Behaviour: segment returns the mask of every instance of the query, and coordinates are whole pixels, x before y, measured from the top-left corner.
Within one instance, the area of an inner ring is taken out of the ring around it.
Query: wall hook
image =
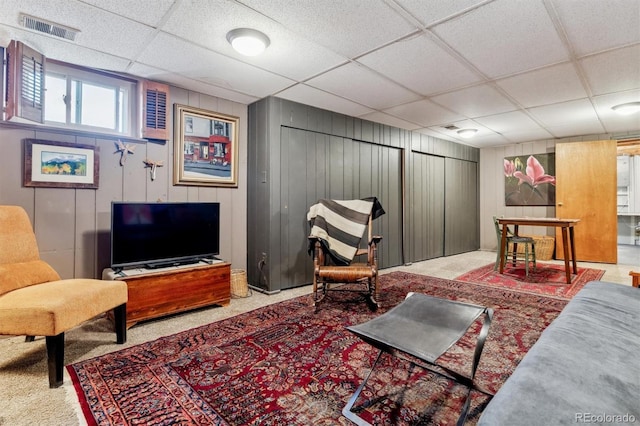
[[[155,180],[156,176],[156,171],[157,167],[162,167],[164,162],[160,161],[152,161],[154,160],[145,159],[144,162],[146,168],[150,168],[150,176],[152,181]]]
[[[119,140],[116,143],[116,152],[114,153],[120,153],[121,157],[120,158],[120,166],[124,166],[128,154],[133,154],[135,150],[135,145],[130,144],[126,144]]]

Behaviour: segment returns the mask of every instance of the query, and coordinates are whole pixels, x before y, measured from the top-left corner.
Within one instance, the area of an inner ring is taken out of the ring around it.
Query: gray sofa
[[[488,405],[480,417],[478,425],[483,426],[598,424],[640,424],[640,289],[618,284],[596,281],[587,284],[567,305],[556,319],[551,323]]]

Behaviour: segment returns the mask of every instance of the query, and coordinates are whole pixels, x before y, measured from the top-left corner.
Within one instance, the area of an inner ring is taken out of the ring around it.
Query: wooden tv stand
[[[229,304],[231,296],[230,279],[231,264],[220,261],[218,263],[208,264],[201,262],[197,264],[176,266],[154,269],[147,269],[143,268],[126,270],[116,273],[111,268],[103,270],[103,279],[126,281],[128,287],[127,318],[127,329],[141,321],[215,304],[225,306]]]

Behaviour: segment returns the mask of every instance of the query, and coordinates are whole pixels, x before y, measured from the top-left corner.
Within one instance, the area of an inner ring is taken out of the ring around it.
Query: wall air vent
[[[31,30],[57,37],[72,41],[75,41],[75,39],[80,30],[75,29],[68,27],[39,18],[21,13],[19,18],[20,20],[20,25]]]

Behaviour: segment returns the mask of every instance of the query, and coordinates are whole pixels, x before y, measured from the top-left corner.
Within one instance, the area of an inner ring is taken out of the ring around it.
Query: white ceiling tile
[[[471,138],[457,138],[456,142],[475,147],[479,148],[492,146],[505,145],[510,143],[507,139],[500,135],[493,133],[494,134],[477,135]]]
[[[0,4],[1,15],[5,15],[2,22],[9,16],[9,25],[18,26],[18,16],[21,12],[79,30],[79,32],[74,43],[62,42],[67,44],[67,49],[73,49],[77,46],[81,46],[126,58],[134,58],[142,49],[155,30],[151,27],[117,15],[79,1],[54,0],[48,1],[22,0],[18,2],[6,2],[8,5]],[[74,53],[76,57],[82,58],[82,54]]]
[[[457,139],[451,136],[440,131],[438,130],[443,130],[447,131],[445,129],[435,128],[418,128],[420,129],[415,129],[415,131],[420,133],[426,135],[449,141],[456,142],[457,142]]]
[[[568,122],[563,125],[550,126],[547,128],[549,132],[553,134],[555,138],[563,138],[577,136],[600,134],[606,133],[601,124],[597,121],[593,121],[591,122]]]
[[[544,129],[537,127],[539,128],[522,129],[503,132],[502,135],[505,139],[512,143],[517,143],[540,140],[552,139],[554,136]]]
[[[62,43],[50,37],[33,32],[20,29],[12,29],[12,37],[20,40],[28,46],[43,54],[48,58],[70,63],[76,63],[78,57],[82,57],[82,65],[88,67],[117,72],[128,72],[130,61],[124,58],[105,53],[92,49],[76,45],[71,42],[66,42]]]
[[[422,100],[414,102],[408,103],[384,110],[388,114],[398,117],[425,127],[436,125],[444,125],[449,124],[454,121],[464,119],[461,115],[448,110],[427,100]]]
[[[568,100],[587,97],[587,93],[579,78],[574,66],[572,63],[564,63],[496,81],[497,85],[524,107],[530,107],[555,103]]]
[[[445,51],[425,35],[420,35],[394,43],[358,59],[362,63],[410,89],[423,95],[429,95],[468,85],[480,81],[480,76],[468,69],[458,60]],[[408,61],[411,66],[406,66]]]
[[[640,2],[636,0],[583,0],[577,1],[553,0],[553,5],[557,12],[577,55],[580,56],[619,46],[640,42]]]
[[[568,126],[568,123],[575,123],[578,125],[588,125],[592,127],[592,123],[598,123],[598,117],[591,103],[588,99],[582,99],[557,104],[531,108],[527,111],[547,128],[563,126]]]
[[[139,57],[139,62],[160,69],[171,70],[183,74],[185,77],[231,90],[253,95],[259,97],[264,97],[281,90],[293,84],[293,81],[269,72],[242,63],[236,60],[191,44],[164,33],[160,33]],[[165,54],[172,51],[171,55]]]
[[[128,0],[82,0],[83,3],[90,4],[104,10],[126,17],[130,19],[156,28],[170,8],[176,2],[173,0],[138,0],[134,1]]]
[[[243,5],[225,0],[211,0],[207,8],[196,2],[179,2],[175,11],[162,27],[162,30],[194,43],[244,62],[296,80],[301,81],[346,62],[346,58],[306,39],[299,37],[276,22]],[[248,22],[252,22],[251,28],[262,32],[270,38],[270,44],[263,54],[253,57],[243,56],[234,50],[226,38],[227,33],[233,29],[246,27]],[[209,25],[218,20],[221,15],[227,18],[218,25]],[[295,62],[290,60],[296,58]]]
[[[501,94],[495,89],[489,85],[483,84],[432,97],[431,100],[460,114],[470,118],[479,117],[485,115],[491,115],[516,110],[517,108],[514,104]]]
[[[277,97],[312,106],[323,109],[329,110],[347,115],[357,117],[372,112],[373,110],[357,103],[345,99],[327,92],[302,84],[297,84],[276,94]]]
[[[376,111],[358,116],[359,118],[400,128],[408,130],[414,130],[420,127],[414,123],[409,122],[387,114],[377,111]]]
[[[594,95],[598,95],[632,89],[636,89],[640,88],[640,44],[637,45],[585,58],[580,61],[585,73],[589,84]]]
[[[434,31],[447,43],[463,55],[480,70],[492,79],[555,63],[563,62],[569,59],[568,53],[557,34],[543,3],[539,1],[530,1],[496,0],[457,18],[434,27]]]
[[[131,67],[130,73],[141,77],[197,92],[222,98],[243,104],[250,104],[260,99],[260,98],[249,95],[202,82],[197,80],[187,78],[179,74],[169,72],[142,64],[138,63],[134,63]]]
[[[439,21],[444,20],[453,16],[461,13],[484,2],[484,0],[458,0],[436,1],[414,0],[396,0],[404,9],[421,22],[423,26],[427,27]]]
[[[594,98],[597,113],[607,132],[623,132],[640,130],[640,113],[629,115],[621,115],[613,111],[612,107],[616,105],[632,102],[640,102],[640,90],[635,90],[600,96]]]
[[[385,79],[359,64],[349,63],[307,81],[306,84],[329,92],[375,109],[382,109],[416,100],[419,96],[390,81]]]
[[[510,132],[535,129],[539,128],[539,126],[535,121],[522,111],[513,111],[511,112],[488,116],[474,119],[475,121],[496,132],[504,134]]]
[[[382,45],[411,33],[417,29],[397,14],[383,0],[335,0],[321,1],[259,0],[238,0],[239,2],[272,18],[277,22],[289,28],[297,34],[352,59],[353,58]]]

